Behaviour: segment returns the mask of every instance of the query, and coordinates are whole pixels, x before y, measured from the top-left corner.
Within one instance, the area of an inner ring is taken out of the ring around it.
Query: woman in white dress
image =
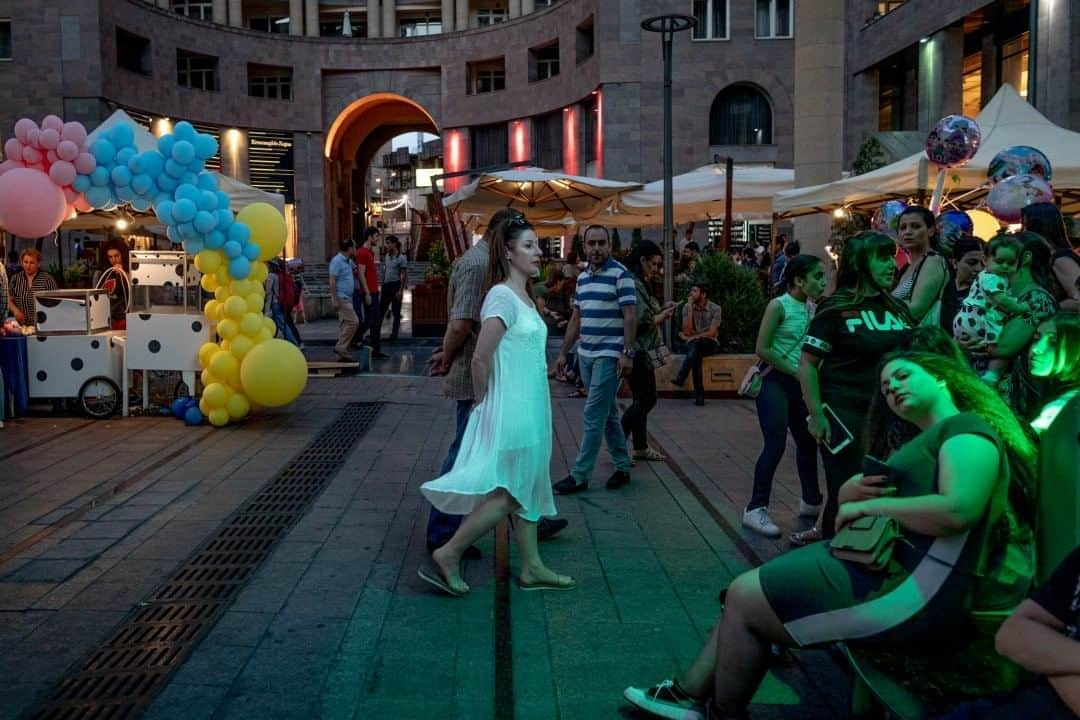
[[[562,590],[575,588],[575,579],[550,571],[540,558],[537,546],[537,520],[556,515],[550,479],[552,426],[546,355],[547,329],[531,298],[530,280],[539,276],[541,253],[536,234],[526,220],[516,216],[497,227],[491,240],[488,291],[481,310],[482,323],[471,366],[475,403],[452,471],[420,486],[425,497],[442,512],[467,516],[454,536],[431,555],[435,566],[420,567],[418,574],[424,581],[456,597],[470,591],[459,570],[463,552],[505,517],[516,513],[513,523],[522,563],[517,584],[524,590]]]

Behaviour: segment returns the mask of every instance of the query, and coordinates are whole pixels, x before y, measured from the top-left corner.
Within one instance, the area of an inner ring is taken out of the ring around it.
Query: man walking
[[[347,350],[359,325],[359,320],[352,304],[354,289],[354,268],[355,246],[351,240],[346,239],[339,242],[339,251],[329,263],[329,285],[331,309],[337,309],[339,321],[339,334],[335,349],[335,353],[339,360],[350,363],[355,361]]]
[[[678,336],[687,343],[687,352],[683,364],[672,381],[675,386],[683,387],[688,375],[692,375],[696,406],[705,405],[704,398],[702,363],[704,358],[718,353],[720,349],[717,339],[718,331],[721,321],[721,307],[708,299],[707,289],[700,285],[692,285],[685,311],[683,326]]]
[[[586,229],[583,242],[589,266],[578,278],[572,312],[557,362],[557,372],[565,371],[568,353],[580,335],[578,350],[581,377],[588,391],[584,412],[584,436],[576,461],[569,475],[553,486],[558,494],[577,493],[588,487],[603,438],[606,442],[616,469],[605,485],[609,489],[617,489],[629,482],[630,460],[616,402],[617,393],[621,378],[629,374],[633,365],[636,324],[636,296],[633,276],[623,265],[612,259],[610,239],[606,228],[595,225]]]
[[[380,297],[376,266],[380,245],[380,236],[377,228],[370,227],[365,230],[363,246],[356,253],[357,274],[363,293],[363,313],[362,322],[357,338],[362,342],[365,333],[369,334],[368,343],[372,346],[372,359],[384,359],[389,357],[380,351],[381,335]]]
[[[400,326],[403,293],[408,284],[407,277],[407,262],[401,251],[401,244],[397,236],[391,235],[385,239],[386,251],[382,266],[382,282],[380,292],[381,303],[380,307],[378,332],[381,332],[381,325],[388,313],[392,312],[392,330],[389,339],[392,343],[397,340]]]
[[[489,235],[503,222],[518,216],[515,211],[504,209],[495,213],[483,238],[456,261],[451,272],[448,291],[448,324],[441,347],[434,352],[431,359],[431,375],[445,375],[445,395],[456,402],[456,433],[439,473],[443,476],[453,468],[473,405],[473,390],[471,376],[471,363],[481,322],[481,311],[487,280],[489,265]],[[463,516],[444,514],[432,506],[427,527],[427,550],[431,552],[446,543],[454,534],[462,522]],[[567,526],[565,519],[540,518],[537,529],[538,540],[546,540]],[[466,558],[476,558],[480,553],[474,546],[466,551]]]

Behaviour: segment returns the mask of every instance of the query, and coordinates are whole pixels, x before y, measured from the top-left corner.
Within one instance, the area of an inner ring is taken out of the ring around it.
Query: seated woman
[[[40,272],[41,253],[35,249],[25,249],[20,254],[20,260],[23,272],[16,274],[9,278],[10,291],[7,302],[7,308],[19,323],[24,326],[36,327],[37,316],[34,292],[57,290],[57,283],[49,273]]]
[[[802,648],[842,641],[871,641],[909,646],[923,638],[955,633],[970,611],[1016,607],[1030,587],[1033,565],[1030,524],[1035,449],[1002,400],[965,365],[932,353],[908,352],[886,356],[879,375],[879,389],[872,402],[867,436],[884,446],[886,434],[878,431],[892,413],[922,432],[888,458],[888,476],[854,476],[841,488],[837,526],[841,528],[864,516],[888,516],[898,521],[902,535],[886,569],[879,571],[832,556],[828,543],[818,543],[785,554],[736,578],[729,588],[722,617],[688,673],[647,689],[628,687],[623,694],[632,704],[663,717],[702,718],[742,718],[768,667],[771,644]]]
[[[1048,429],[1060,412],[1073,398],[1080,394],[1080,314],[1060,314],[1040,324],[1028,354],[1028,373],[1041,381],[1037,398],[1031,405],[1029,416],[1031,426],[1038,434]]]

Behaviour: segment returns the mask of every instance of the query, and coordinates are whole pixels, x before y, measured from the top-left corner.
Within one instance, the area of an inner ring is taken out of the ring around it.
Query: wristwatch
[[[632,360],[633,360],[636,354],[636,349],[632,347],[627,347],[629,348],[624,348],[622,352],[624,356]]]

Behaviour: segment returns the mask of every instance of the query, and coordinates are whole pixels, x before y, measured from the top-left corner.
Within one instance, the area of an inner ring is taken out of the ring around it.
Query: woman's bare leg
[[[683,676],[677,679],[679,686],[687,693],[696,698],[706,698],[711,696],[713,690],[720,625],[719,618],[712,630],[708,639],[702,648],[694,662]]]
[[[538,552],[537,531],[537,523],[524,520],[521,516],[516,516],[513,523],[521,561],[519,576],[520,580],[525,583],[555,583],[560,582],[560,578],[564,578],[545,566]]]
[[[470,589],[460,576],[460,564],[461,558],[467,548],[492,529],[518,505],[505,489],[499,488],[488,495],[486,499],[469,513],[450,540],[432,553],[432,559],[440,568],[448,584],[456,591],[464,592]]]

